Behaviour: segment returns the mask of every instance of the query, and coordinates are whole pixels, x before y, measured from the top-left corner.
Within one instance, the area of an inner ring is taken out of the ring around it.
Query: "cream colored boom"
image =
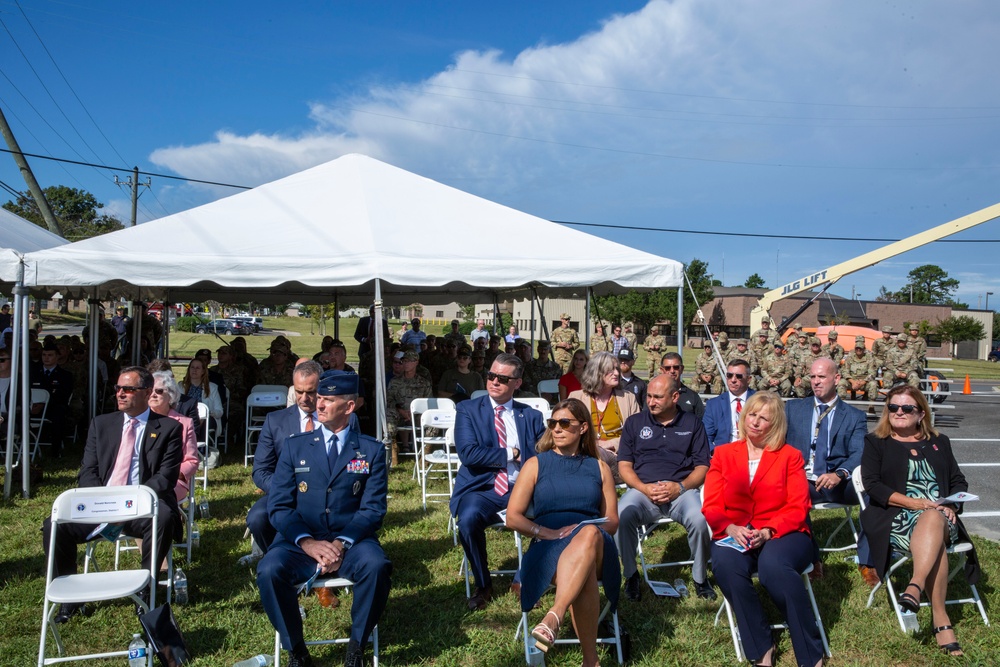
[[[1000,217],[1000,203],[991,206],[890,244],[862,255],[788,283],[766,293],[759,299],[756,307],[751,312],[751,328],[757,326],[762,318],[769,315],[769,309],[775,302],[801,292],[837,282],[840,278],[921,246],[971,228]],[[778,325],[772,321],[772,327]]]

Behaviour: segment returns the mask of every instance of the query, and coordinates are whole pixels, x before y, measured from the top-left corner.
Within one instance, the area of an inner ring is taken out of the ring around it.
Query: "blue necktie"
[[[336,462],[339,455],[337,444],[337,438],[336,434],[332,434],[329,440],[329,450],[328,454],[331,472],[335,471]]]
[[[813,474],[817,476],[827,473],[827,460],[829,445],[829,427],[830,417],[828,413],[826,414],[828,406],[822,403],[816,406],[818,422],[817,425],[817,435],[815,445],[815,456],[814,461]]]

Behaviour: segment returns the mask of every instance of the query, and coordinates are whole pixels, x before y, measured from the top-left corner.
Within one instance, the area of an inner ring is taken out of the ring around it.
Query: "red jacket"
[[[774,451],[765,450],[761,457],[753,482],[749,478],[747,443],[743,440],[715,447],[703,490],[703,513],[713,532],[714,540],[726,537],[726,528],[731,524],[742,526],[752,525],[753,529],[772,528],[775,538],[794,532],[810,532],[806,522],[811,505],[809,485],[804,469],[804,461],[798,449],[787,444]]]

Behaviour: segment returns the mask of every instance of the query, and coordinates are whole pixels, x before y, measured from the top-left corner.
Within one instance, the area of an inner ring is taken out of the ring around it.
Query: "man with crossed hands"
[[[352,625],[345,664],[349,667],[362,666],[364,647],[385,606],[389,594],[392,565],[386,557],[376,537],[386,512],[387,471],[383,444],[351,427],[351,418],[358,396],[358,375],[331,369],[320,376],[316,412],[321,427],[314,431],[291,436],[285,441],[271,483],[267,501],[271,524],[279,529],[278,536],[257,567],[257,580],[263,606],[289,655],[288,667],[310,667],[313,663],[303,639],[302,622],[297,601],[298,588],[317,572],[347,578],[353,582]]]

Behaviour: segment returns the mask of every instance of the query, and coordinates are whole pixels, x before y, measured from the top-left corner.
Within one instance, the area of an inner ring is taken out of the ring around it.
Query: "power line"
[[[651,232],[688,234],[717,236],[790,240],[843,241],[860,242],[871,242],[890,243],[902,240],[891,238],[859,237],[835,237],[771,234],[740,232],[725,232],[701,230],[659,228],[644,226],[603,224],[552,220],[558,224],[581,227],[588,227]],[[940,239],[932,243],[1000,243],[1000,239],[972,239],[968,240],[954,239]]]
[[[0,95],[0,104],[7,108],[10,115],[14,117],[43,150],[49,150],[41,140],[34,134],[29,125],[22,120],[9,104]],[[82,182],[72,174],[69,171],[62,163],[58,167],[66,173],[68,177],[74,181],[82,188],[83,186]],[[2,75],[3,71],[0,71],[0,75]]]
[[[133,169],[116,167],[111,166],[36,154],[21,152],[18,154],[28,157],[64,163],[123,172],[133,173]],[[203,184],[249,190],[253,187],[205,180],[162,174],[154,172],[139,170],[137,174],[167,179]],[[8,149],[0,149],[0,152],[11,154],[17,153]]]

